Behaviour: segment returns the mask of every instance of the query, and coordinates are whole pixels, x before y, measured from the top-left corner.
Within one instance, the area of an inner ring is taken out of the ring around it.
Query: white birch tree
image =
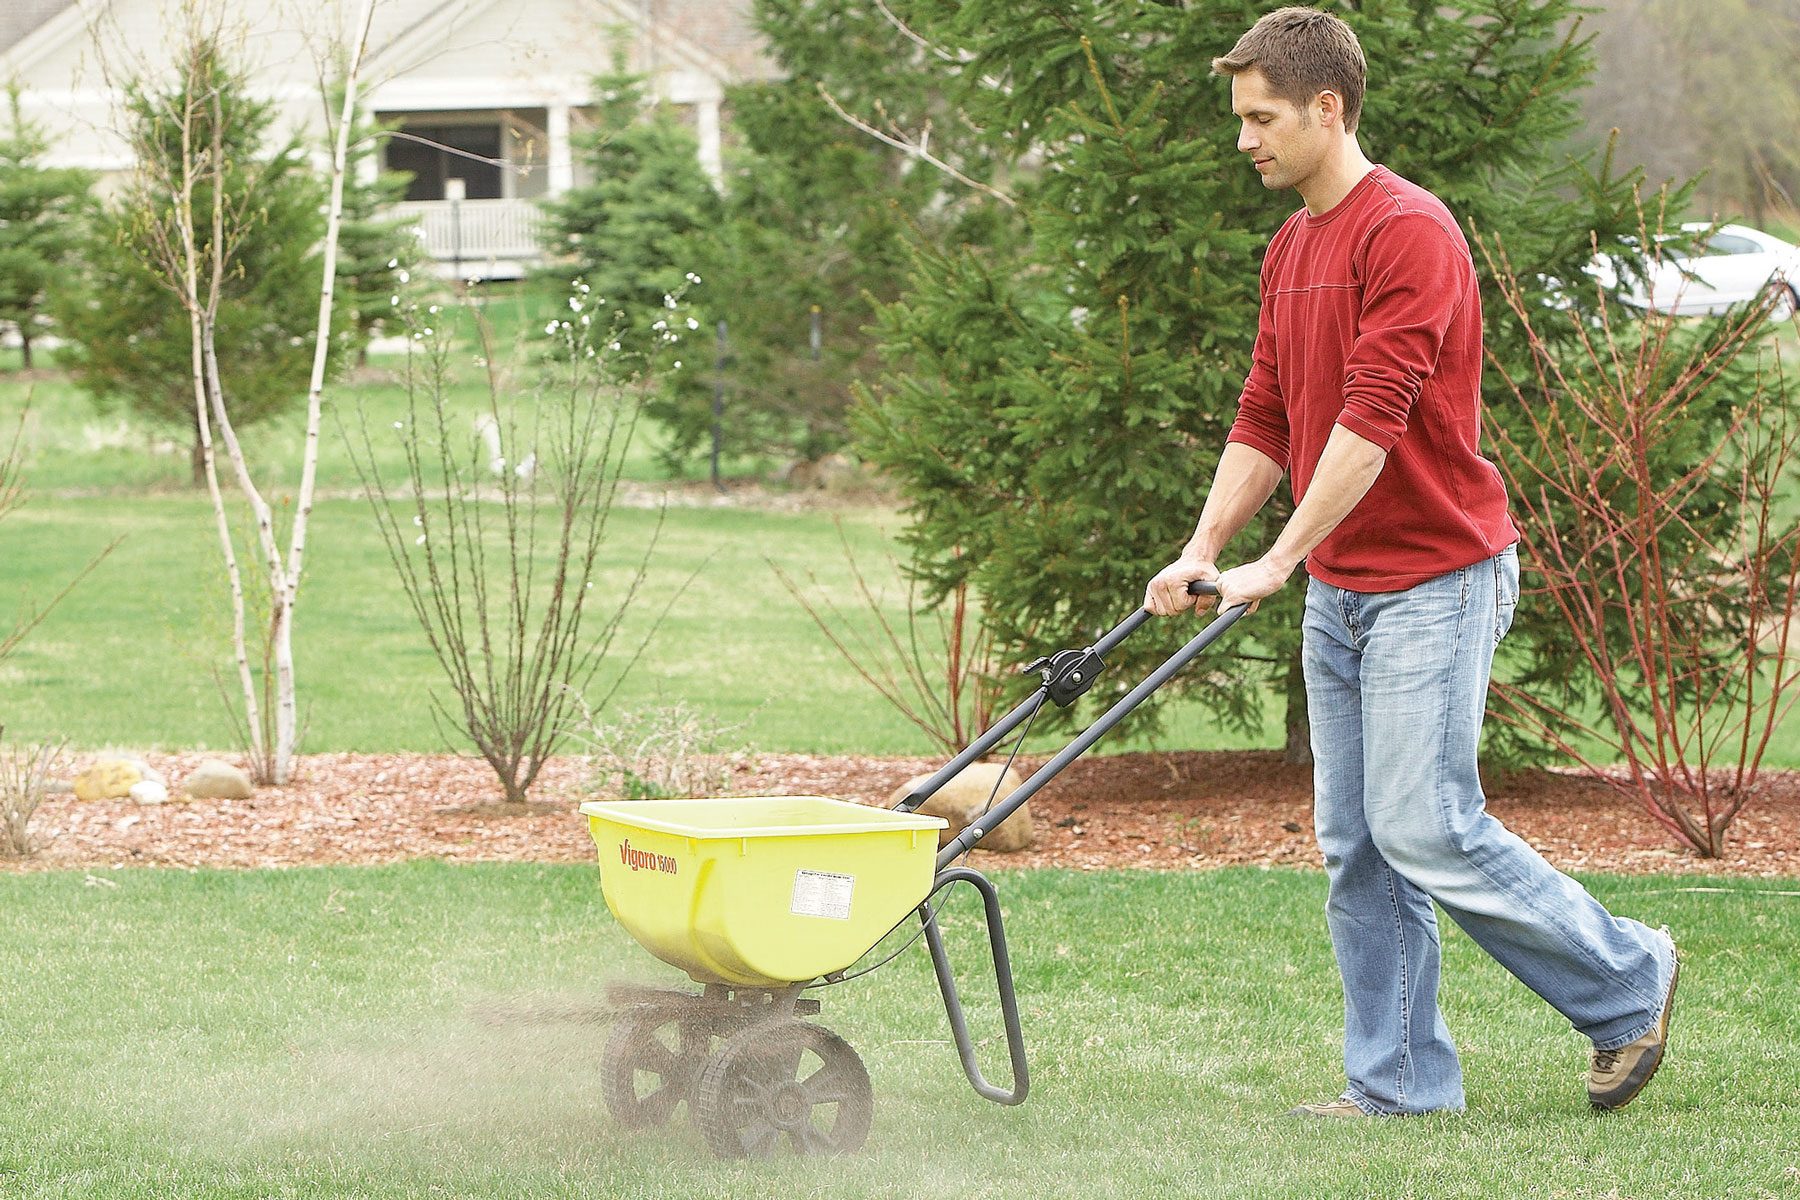
[[[141,185],[174,197],[172,220],[149,221],[145,241],[167,283],[178,293],[189,320],[193,393],[204,473],[231,595],[235,665],[243,699],[242,730],[257,781],[277,785],[289,782],[299,731],[293,635],[314,493],[323,397],[330,351],[337,256],[349,146],[361,69],[377,0],[363,0],[345,55],[341,108],[334,128],[320,288],[299,490],[284,549],[274,510],[252,473],[235,429],[220,374],[215,338],[222,287],[255,196],[225,186],[235,164],[225,150],[223,89],[229,78],[221,60],[225,39],[221,18],[198,2],[187,5],[177,54],[178,86],[168,93],[173,102],[147,126],[140,122],[131,133]],[[262,572],[266,605],[259,643],[261,676],[253,664],[244,560],[238,551],[218,460],[221,445],[229,472],[254,524],[252,565]]]

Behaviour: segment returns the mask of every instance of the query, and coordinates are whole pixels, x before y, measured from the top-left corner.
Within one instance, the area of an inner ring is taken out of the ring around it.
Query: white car
[[[1800,247],[1748,226],[1730,224],[1714,227],[1705,221],[1683,223],[1681,232],[1695,240],[1680,253],[1667,249],[1658,263],[1649,264],[1649,279],[1632,278],[1622,298],[1634,306],[1685,316],[1715,314],[1770,293],[1777,315],[1785,316],[1800,307]],[[1602,253],[1588,266],[1588,274],[1609,290],[1618,285],[1617,274],[1611,258]]]

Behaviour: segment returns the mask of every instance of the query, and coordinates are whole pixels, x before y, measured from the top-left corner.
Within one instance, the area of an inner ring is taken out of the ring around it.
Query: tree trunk
[[[197,422],[193,431],[194,436],[190,454],[191,481],[195,488],[204,488],[208,486],[206,459],[207,453]]]
[[[285,580],[276,578],[279,572],[272,568],[270,574],[272,617],[271,646],[276,679],[274,744],[270,764],[270,784],[283,787],[290,782],[293,757],[297,748],[297,706],[292,637],[293,611],[290,601],[291,593],[285,586]]]
[[[1765,181],[1765,173],[1760,169],[1753,152],[1747,149],[1744,154],[1745,162],[1745,189],[1748,194],[1751,222],[1755,226],[1762,229],[1767,223],[1767,214]]]
[[[33,368],[32,353],[32,340],[27,330],[26,322],[21,322],[19,328],[22,356],[22,369],[28,371]]]
[[[1286,740],[1284,748],[1284,762],[1291,765],[1312,765],[1313,759],[1310,743],[1310,724],[1307,707],[1307,700],[1300,652],[1296,649],[1289,663],[1286,679]]]

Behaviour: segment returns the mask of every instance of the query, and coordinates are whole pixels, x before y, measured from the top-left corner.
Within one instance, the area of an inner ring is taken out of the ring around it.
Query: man
[[[1462,1109],[1461,1064],[1437,1003],[1440,951],[1433,900],[1481,946],[1594,1042],[1587,1089],[1595,1108],[1616,1109],[1636,1097],[1661,1062],[1679,964],[1669,934],[1614,916],[1485,811],[1476,763],[1493,649],[1509,627],[1518,595],[1517,539],[1499,472],[1478,453],[1481,314],[1471,254],[1455,220],[1436,197],[1366,158],[1355,136],[1366,74],[1360,43],[1342,20],[1293,6],[1266,15],[1212,69],[1229,77],[1239,145],[1270,190],[1294,188],[1304,203],[1271,240],[1262,270],[1260,327],[1239,409],[1192,539],[1147,586],[1145,606],[1160,616],[1212,606],[1185,593],[1190,580],[1216,579],[1220,605],[1257,604],[1307,564],[1303,659],[1315,761],[1315,826],[1329,876],[1328,924],[1345,991],[1345,1091],[1333,1102],[1301,1104],[1292,1115],[1352,1117]],[[1290,472],[1296,510],[1262,557],[1219,573],[1215,559],[1279,485]]]

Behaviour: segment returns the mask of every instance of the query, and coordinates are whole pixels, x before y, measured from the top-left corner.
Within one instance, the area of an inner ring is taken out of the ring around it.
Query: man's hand
[[[1188,611],[1203,613],[1214,605],[1215,597],[1189,595],[1186,587],[1194,580],[1210,580],[1218,578],[1219,574],[1212,560],[1184,552],[1182,556],[1159,572],[1147,585],[1143,607],[1156,616],[1169,616]]]
[[[1292,565],[1283,568],[1267,556],[1231,569],[1217,576],[1220,594],[1218,602],[1225,607],[1241,604],[1249,605],[1248,612],[1254,613],[1261,600],[1273,594],[1283,586],[1295,570]]]

